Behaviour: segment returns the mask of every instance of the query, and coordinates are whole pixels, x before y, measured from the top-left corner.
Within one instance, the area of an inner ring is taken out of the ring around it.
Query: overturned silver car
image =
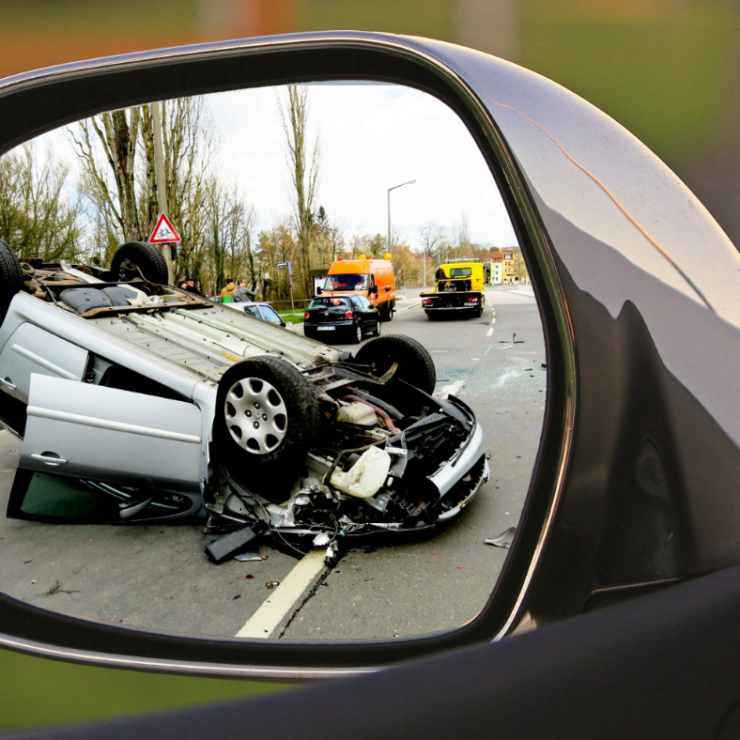
[[[451,519],[470,501],[489,476],[480,427],[471,410],[455,397],[444,400],[432,397],[437,376],[427,350],[409,336],[385,335],[367,342],[354,356],[166,285],[166,265],[154,246],[133,241],[120,248],[110,269],[18,260],[10,247],[0,241],[0,421],[23,441],[20,464],[9,503],[7,516],[41,520],[147,521],[208,515],[212,530],[243,532],[232,543],[209,553],[215,561],[261,531],[293,538],[307,548],[319,543],[334,547],[339,538],[377,531],[416,531]]]

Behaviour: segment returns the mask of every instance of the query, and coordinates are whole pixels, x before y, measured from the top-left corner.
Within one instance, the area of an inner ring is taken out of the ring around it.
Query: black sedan
[[[364,296],[357,294],[338,295],[317,297],[312,300],[304,314],[304,336],[332,343],[331,337],[342,337],[354,343],[359,343],[367,335],[379,336],[381,331],[381,319],[377,308]]]

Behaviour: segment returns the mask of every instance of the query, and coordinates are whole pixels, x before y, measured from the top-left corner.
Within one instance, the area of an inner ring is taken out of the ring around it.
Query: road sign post
[[[295,313],[293,292],[292,269],[292,263],[289,261],[285,262],[274,263],[276,268],[287,268],[289,277],[289,282],[291,298],[291,310],[293,315]]]

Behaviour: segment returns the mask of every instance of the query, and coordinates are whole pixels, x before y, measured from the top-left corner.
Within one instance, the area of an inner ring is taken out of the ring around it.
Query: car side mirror
[[[70,583],[61,598],[39,605],[27,584],[0,583],[0,617],[14,646],[47,640],[67,655],[107,654],[109,663],[168,661],[174,671],[208,664],[210,673],[281,678],[342,675],[488,640],[513,631],[526,613],[518,595],[525,591],[556,496],[563,426],[554,415],[542,432],[546,405],[564,396],[564,385],[548,388],[551,362],[545,354],[539,302],[532,291],[526,297],[528,350],[540,359],[529,392],[526,443],[514,414],[507,419],[520,447],[517,458],[500,442],[484,443],[484,428],[505,429],[501,419],[483,411],[478,421],[466,402],[464,379],[448,375],[419,340],[404,335],[398,313],[391,333],[381,327],[393,319],[392,307],[366,322],[324,321],[287,336],[267,324],[255,326],[252,344],[239,336],[241,316],[224,305],[189,308],[161,324],[156,312],[167,300],[165,289],[148,289],[100,319],[116,325],[108,346],[67,335],[63,316],[56,337],[41,317],[24,325],[22,354],[0,347],[0,417],[25,439],[16,453],[22,470],[12,494],[12,515],[51,531],[62,521],[124,522],[129,544],[153,537],[161,548],[172,536],[197,557],[199,591],[177,590],[180,625],[146,620],[112,623]],[[506,229],[503,243],[519,243],[534,267],[545,242],[530,227],[532,216],[514,218],[514,162],[493,133],[493,117],[461,83],[455,68],[418,43],[359,33],[336,39],[330,34],[133,55],[125,59],[85,62],[1,83],[0,152],[41,135],[65,137],[61,126],[83,126],[96,113],[148,132],[154,107],[173,125],[187,117],[175,114],[178,104],[193,113],[213,105],[214,121],[236,119],[228,112],[242,93],[264,93],[275,106],[273,85],[280,84],[282,105],[300,108],[301,95],[354,95],[363,106],[402,94],[433,116],[465,150],[468,192],[451,195]],[[351,544],[358,529],[374,527],[373,536],[408,538],[405,558],[393,557],[392,578],[399,595],[378,632],[369,622],[364,633],[338,631],[338,610],[357,608],[338,590],[329,633],[314,629],[328,614],[319,612],[309,622],[272,612],[270,625],[259,620],[274,588],[293,583],[292,604],[302,604],[302,618],[322,603],[309,598],[318,579],[347,577],[359,547]],[[261,275],[264,299],[292,303],[310,292],[312,260],[342,248],[330,219],[310,234],[309,257],[277,262],[303,242],[289,222],[261,236],[260,250],[243,248],[248,220],[220,225],[221,252],[203,250],[203,264],[191,264],[181,250],[179,269],[198,276],[206,293],[238,275]],[[43,284],[25,272],[20,294],[0,299],[0,314],[22,316],[9,305],[31,302],[30,310],[63,315],[65,280]],[[162,362],[183,363],[173,382],[162,369],[118,368],[135,332],[137,357],[149,352]],[[216,603],[225,579],[202,577],[216,567],[230,572],[238,583],[218,624],[197,603]],[[516,504],[499,505],[491,468],[504,469],[505,461],[486,459],[491,444],[518,468],[505,495]],[[405,577],[424,552],[428,599],[406,599]],[[425,608],[442,581],[455,590],[456,614]],[[475,537],[464,527],[438,547],[432,533],[462,517],[476,522]],[[397,118],[383,117],[394,125],[375,145],[382,155],[401,130]],[[556,348],[564,342],[552,310],[544,328]],[[278,545],[262,560],[259,539],[270,535]],[[377,335],[352,353],[331,346],[365,339]],[[78,280],[96,279],[72,265],[61,267]],[[395,619],[411,619],[414,631],[393,630]],[[369,159],[367,137],[349,149]],[[271,453],[284,447],[292,454],[282,466]],[[128,434],[137,440],[135,445],[102,442]],[[247,476],[259,455],[272,465]],[[229,217],[249,219],[247,207],[228,209]],[[93,123],[78,141],[98,141]],[[282,543],[292,526],[301,542]],[[161,592],[151,586],[145,600],[156,603]],[[557,275],[546,265],[548,279],[542,285],[555,285]],[[550,455],[540,470],[538,444]],[[295,586],[297,553],[304,582]],[[480,338],[494,346],[488,323]],[[420,168],[434,159],[429,153],[416,159]],[[167,581],[152,570],[148,585]],[[216,231],[202,229],[204,246]],[[340,549],[351,553],[334,568]],[[98,508],[98,495],[108,496],[106,508]],[[480,406],[470,382],[471,404]],[[465,321],[477,313],[466,306]],[[399,245],[397,270],[405,253]],[[284,144],[285,129],[274,131]],[[494,400],[483,387],[479,397]]]
[[[612,120],[559,86],[505,61],[427,39],[355,32],[331,32],[201,45],[70,64],[1,81],[0,153],[98,113],[150,121],[150,106],[290,84],[287,105],[300,106],[301,86],[346,94],[353,78],[363,96],[390,83],[424,95],[460,128],[491,193],[511,227],[498,252],[503,282],[481,296],[444,294],[445,310],[466,312],[460,323],[423,324],[425,332],[448,331],[452,336],[434,354],[396,329],[350,349],[333,349],[329,336],[343,325],[322,322],[314,338],[281,335],[272,346],[232,335],[240,317],[230,308],[210,303],[202,313],[160,318],[166,296],[154,285],[106,314],[84,318],[63,306],[66,281],[96,281],[81,265],[56,265],[67,277],[42,282],[43,259],[15,263],[3,241],[0,316],[16,320],[0,329],[0,417],[24,444],[2,431],[5,459],[27,466],[13,494],[13,509],[47,528],[50,505],[60,517],[75,516],[103,493],[119,500],[98,515],[128,523],[148,518],[156,526],[117,528],[108,558],[117,575],[127,552],[146,553],[164,518],[195,517],[163,531],[163,540],[198,546],[199,565],[211,565],[201,548],[231,576],[166,592],[172,577],[172,552],[146,562],[157,588],[145,596],[161,614],[197,617],[182,630],[111,615],[90,579],[95,615],[77,608],[78,590],[60,581],[40,587],[25,577],[29,541],[59,565],[51,539],[17,528],[12,566],[0,573],[0,644],[52,656],[148,669],[280,679],[343,676],[494,640],[740,561],[740,510],[735,501],[740,468],[740,392],[737,387],[740,269],[737,253],[702,206],[663,164]],[[265,235],[264,291],[287,303],[297,287],[291,269],[268,272],[281,254],[302,254],[301,299],[309,291],[312,260],[338,248],[306,211],[311,229],[296,235],[287,227]],[[397,588],[399,612],[376,612],[366,626],[384,629],[357,642],[343,634],[319,643],[324,626],[354,625],[363,593],[351,587],[374,581]],[[349,588],[330,602],[322,569],[335,562],[334,544],[350,542],[355,525],[382,529],[377,543],[363,546],[382,563],[376,570],[348,557],[334,572]],[[298,535],[312,538],[298,574],[289,541],[264,561],[254,541],[262,533],[291,527],[298,517],[307,524]],[[259,469],[260,496],[232,474],[259,453],[272,467]],[[408,537],[414,568],[409,578],[385,543],[396,533]],[[203,258],[225,277],[224,259],[247,251],[241,237]],[[445,535],[434,540],[427,531],[429,507],[448,516]],[[496,402],[481,418],[493,432],[485,447],[469,407]],[[151,355],[162,361],[149,376],[122,363]],[[444,463],[405,489],[397,481],[438,459]],[[269,455],[286,441],[295,456],[285,471]],[[98,558],[87,535],[66,562]],[[396,269],[413,267],[413,248],[396,244]],[[428,233],[440,265],[455,248]],[[382,328],[375,322],[343,337],[355,344]],[[314,610],[310,633],[295,615],[296,602]],[[427,598],[410,600],[423,561]],[[243,608],[252,586],[264,597],[265,608]],[[457,516],[477,522],[475,539],[453,524]],[[504,319],[505,307],[528,316],[520,329]],[[730,358],[707,372],[696,356]],[[286,583],[284,613],[268,597]],[[449,621],[447,605],[465,606],[467,618]],[[82,321],[92,322],[90,346],[80,343]],[[407,288],[408,316],[424,319]],[[209,443],[217,413],[223,446]],[[426,625],[409,640],[398,624]],[[363,383],[384,395],[380,404],[369,401]],[[348,433],[362,445],[330,447]],[[511,365],[494,371],[485,362],[504,357]],[[392,185],[382,167],[375,193]],[[216,465],[229,472],[215,482],[207,478]],[[470,352],[455,348],[477,330]],[[205,617],[192,604],[198,597],[209,605]],[[484,498],[472,499],[491,471]],[[85,440],[68,455],[62,444]],[[4,558],[10,559],[11,540],[3,538]],[[71,492],[71,470],[83,486]],[[244,513],[260,512],[247,527]],[[146,464],[149,475],[130,480]],[[395,130],[384,144],[399,144]]]

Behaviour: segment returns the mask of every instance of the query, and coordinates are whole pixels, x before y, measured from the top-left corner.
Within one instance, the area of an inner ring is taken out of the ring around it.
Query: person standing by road
[[[246,279],[238,279],[238,285],[234,290],[231,295],[233,302],[248,302],[254,299],[256,291],[250,290],[246,287]]]
[[[232,298],[232,294],[236,287],[236,286],[232,279],[229,278],[225,287],[221,290],[220,295],[221,300],[224,301],[224,299],[228,298],[229,303]]]

